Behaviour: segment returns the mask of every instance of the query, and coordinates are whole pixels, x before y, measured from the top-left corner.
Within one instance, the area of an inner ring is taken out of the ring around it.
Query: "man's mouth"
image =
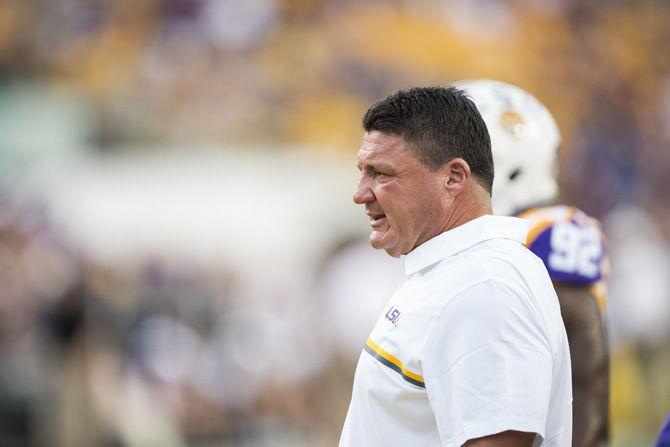
[[[369,218],[370,220],[370,224],[373,229],[379,229],[385,227],[387,223],[386,216],[385,214],[381,213],[368,213]]]

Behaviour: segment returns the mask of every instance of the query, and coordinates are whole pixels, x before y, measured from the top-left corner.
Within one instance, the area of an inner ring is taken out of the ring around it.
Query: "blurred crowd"
[[[125,265],[104,263],[66,245],[64,236],[41,208],[3,201],[0,217],[0,236],[2,292],[0,310],[0,446],[54,445],[63,446],[272,446],[331,445],[338,433],[355,358],[321,317],[336,305],[315,295],[316,284],[306,284],[304,289],[276,284],[250,285],[229,266],[219,264],[206,266],[177,259],[152,258]],[[313,270],[317,276],[328,269],[325,264]]]
[[[348,402],[354,365],[369,324],[382,304],[398,264],[364,247],[365,225],[350,233],[334,224],[331,239],[314,248],[318,255],[283,284],[260,284],[272,274],[242,272],[233,258],[222,263],[196,264],[163,255],[138,252],[132,263],[108,262],[74,243],[68,228],[51,218],[50,203],[37,190],[30,195],[16,193],[31,175],[83,157],[135,159],[169,152],[176,146],[195,152],[202,145],[253,151],[261,147],[289,154],[292,147],[341,154],[352,159],[361,137],[359,118],[372,101],[395,89],[414,84],[442,84],[461,79],[487,77],[518,84],[541,99],[555,115],[563,133],[560,173],[562,199],[603,220],[612,255],[609,318],[613,353],[612,386],[613,446],[648,445],[670,407],[670,203],[670,50],[670,4],[662,1],[494,0],[404,0],[382,1],[318,0],[2,0],[0,8],[0,446],[322,446],[335,445]],[[344,183],[342,193],[349,197],[354,186]],[[323,204],[291,204],[297,208]]]

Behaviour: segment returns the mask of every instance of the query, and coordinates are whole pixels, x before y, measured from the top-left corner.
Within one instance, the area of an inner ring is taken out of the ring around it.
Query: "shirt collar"
[[[410,275],[439,261],[471,247],[483,241],[498,238],[514,240],[524,244],[531,224],[526,220],[515,217],[484,215],[440,234],[425,242],[408,253],[405,257],[405,274]]]

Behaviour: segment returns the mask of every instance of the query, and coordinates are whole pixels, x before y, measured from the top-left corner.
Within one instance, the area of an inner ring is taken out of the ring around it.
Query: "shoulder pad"
[[[558,283],[583,286],[592,285],[603,279],[607,268],[607,259],[605,239],[598,221],[574,207],[560,206],[537,208],[524,213],[519,216],[533,222],[525,245],[543,260],[552,280]]]

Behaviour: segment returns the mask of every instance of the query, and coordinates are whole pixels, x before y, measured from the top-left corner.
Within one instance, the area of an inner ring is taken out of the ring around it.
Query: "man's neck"
[[[452,210],[453,210],[446,223],[443,232],[464,224],[479,217],[492,214],[492,210],[490,196],[486,191],[481,188],[475,188],[463,192],[456,197]]]

